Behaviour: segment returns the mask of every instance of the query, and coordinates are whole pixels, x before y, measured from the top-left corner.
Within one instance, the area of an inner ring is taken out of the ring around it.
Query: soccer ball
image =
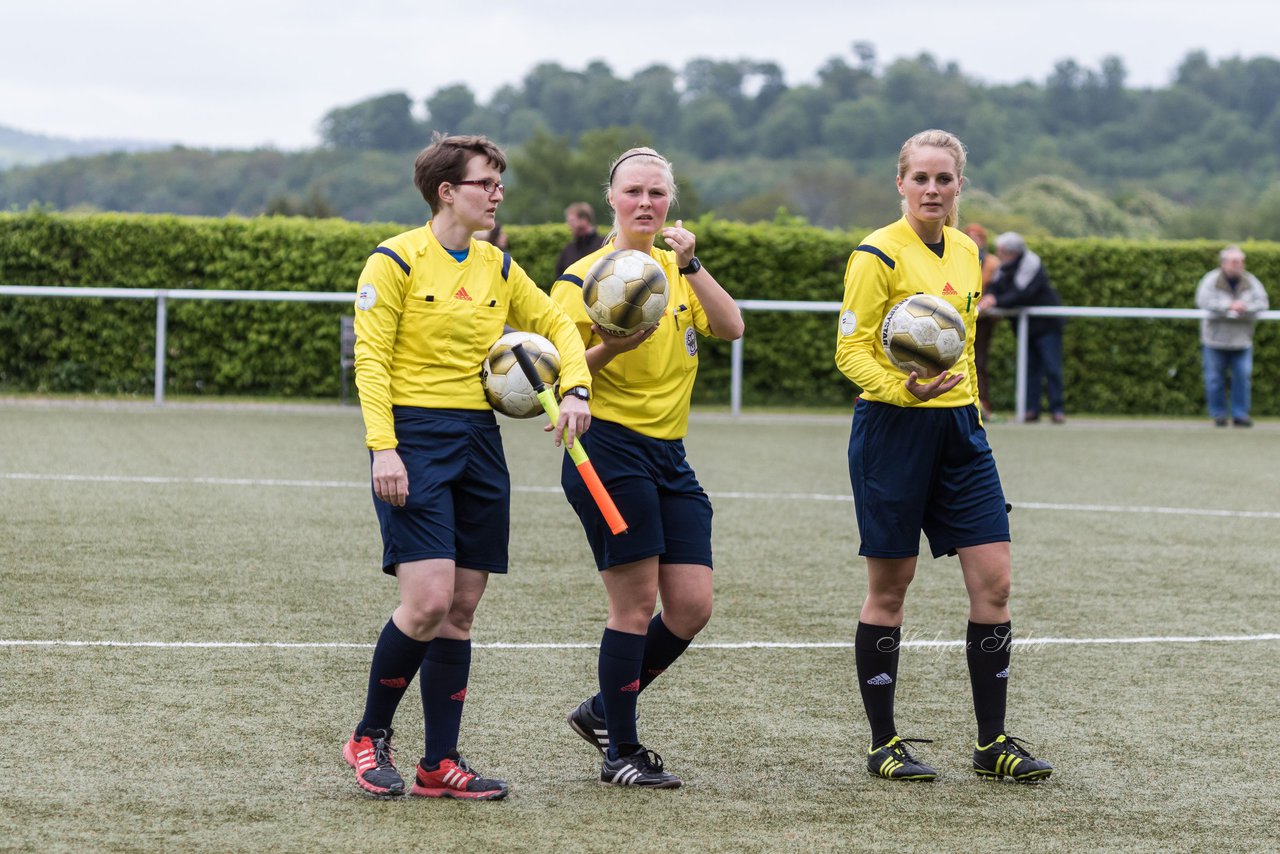
[[[599,259],[591,268],[583,282],[582,292],[587,313],[600,328],[616,335],[629,335],[657,324],[665,310],[668,300],[668,282],[660,265],[649,254],[636,250],[616,250]]]
[[[532,360],[541,379],[554,393],[559,382],[560,358],[558,351],[547,339],[534,333],[515,331],[505,334],[492,346],[482,367],[481,380],[488,402],[496,411],[513,418],[531,418],[543,412],[543,408],[532,386],[520,367],[512,348],[519,343]]]
[[[881,329],[881,342],[886,355],[890,362],[905,373],[915,371],[921,379],[934,378],[952,367],[963,354],[966,334],[963,318],[952,305],[939,297],[923,294],[915,294],[894,305],[887,314]]]

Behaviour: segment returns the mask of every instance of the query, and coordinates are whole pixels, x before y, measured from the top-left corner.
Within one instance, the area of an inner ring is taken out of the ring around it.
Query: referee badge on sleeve
[[[690,357],[696,356],[698,351],[698,345],[696,331],[692,326],[685,330],[684,341],[685,347],[687,352]]]
[[[856,316],[852,310],[846,310],[840,317],[839,326],[841,335],[846,337],[853,334],[856,330],[857,326]]]
[[[376,304],[377,296],[375,287],[371,284],[363,284],[359,288],[355,302],[355,307],[363,311],[368,311]]]

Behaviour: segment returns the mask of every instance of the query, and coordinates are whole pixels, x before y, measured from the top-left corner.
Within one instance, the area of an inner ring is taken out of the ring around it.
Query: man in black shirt
[[[597,250],[604,244],[604,238],[596,230],[594,223],[594,213],[590,204],[585,202],[575,202],[567,207],[565,211],[566,222],[572,234],[572,238],[559,255],[552,281],[556,280],[570,265]]]
[[[1039,256],[1028,249],[1022,236],[1015,232],[1006,232],[996,238],[996,252],[1000,262],[999,271],[979,302],[979,312],[991,307],[1014,308],[1034,306],[1058,306],[1062,304],[1060,296],[1052,286]],[[1032,317],[1027,325],[1029,334],[1026,382],[1026,421],[1038,421],[1042,394],[1042,382],[1047,394],[1051,420],[1056,424],[1064,423],[1063,354],[1063,333],[1064,319],[1060,317]],[[1017,330],[1017,317],[1012,319]]]

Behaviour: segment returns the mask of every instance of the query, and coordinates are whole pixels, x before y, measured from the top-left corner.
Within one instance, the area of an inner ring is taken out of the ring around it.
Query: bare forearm
[[[697,272],[687,277],[705,312],[712,335],[721,340],[735,340],[741,337],[744,331],[744,324],[741,312],[736,302],[704,267]]]

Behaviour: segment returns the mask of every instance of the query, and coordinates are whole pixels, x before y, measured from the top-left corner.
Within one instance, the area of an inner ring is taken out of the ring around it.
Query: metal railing
[[[1027,410],[1027,391],[1026,384],[1029,338],[1029,322],[1032,317],[1160,319],[1202,319],[1211,315],[1209,311],[1198,309],[1176,309],[1124,307],[1034,306],[1017,309],[999,309],[988,312],[994,316],[1017,316],[1015,384],[1015,416],[1018,421],[1024,420]],[[1258,320],[1280,320],[1280,311],[1270,310],[1257,314]]]
[[[1018,422],[1024,419],[1027,409],[1026,379],[1028,358],[1029,320],[1033,317],[1063,317],[1154,319],[1202,319],[1210,313],[1200,309],[1175,309],[1123,307],[1037,306],[1014,309],[995,309],[988,312],[991,317],[1017,317],[1015,389],[1015,414]],[[841,306],[840,302],[809,302],[758,300],[739,300],[738,304],[742,310],[772,311],[829,312],[833,314],[833,325]],[[743,367],[742,363],[743,343],[741,338],[731,343],[731,412],[735,415],[740,414],[741,404]],[[1258,320],[1280,320],[1280,310],[1271,310],[1258,313]]]
[[[154,390],[154,400],[157,405],[163,404],[166,372],[167,332],[167,301],[172,300],[266,301],[321,303],[352,303],[355,297],[351,292],[314,292],[181,289],[154,289],[103,287],[0,286],[0,295],[43,297],[131,299],[156,299]]]
[[[0,296],[126,299],[156,299],[155,386],[155,404],[164,404],[165,360],[167,345],[167,302],[171,300],[268,301],[322,303],[352,303],[355,294],[347,292],[248,291],[242,290],[166,289],[0,285]],[[996,316],[1016,316],[1018,327],[1016,351],[1016,415],[1020,421],[1026,412],[1026,387],[1028,324],[1031,317],[1064,317],[1151,319],[1201,319],[1209,313],[1199,309],[1171,309],[1127,307],[1038,306],[1014,310],[1002,309],[990,312]],[[832,330],[842,303],[834,301],[796,301],[743,299],[737,303],[742,311],[832,313]],[[731,342],[730,407],[734,416],[741,413],[743,365],[743,338]],[[1280,309],[1259,313],[1258,320],[1280,320]]]

